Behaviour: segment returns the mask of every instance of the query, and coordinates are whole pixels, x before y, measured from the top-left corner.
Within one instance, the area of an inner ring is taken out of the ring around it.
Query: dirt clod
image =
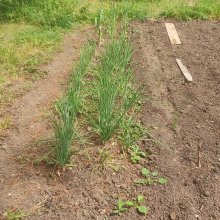
[[[136,164],[135,167],[136,169],[141,170],[143,169],[143,166],[139,164]]]
[[[176,218],[176,214],[174,212],[170,214],[170,218],[171,220],[175,220]]]

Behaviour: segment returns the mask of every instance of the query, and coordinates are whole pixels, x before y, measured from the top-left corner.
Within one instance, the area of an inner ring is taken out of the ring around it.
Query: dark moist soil
[[[220,219],[220,184],[220,94],[220,24],[213,21],[207,22],[202,21],[184,22],[160,19],[156,21],[147,21],[143,23],[131,22],[131,30],[134,47],[133,59],[135,64],[134,72],[139,84],[145,83],[148,85],[145,96],[149,97],[150,101],[146,101],[140,119],[143,126],[152,129],[152,136],[164,145],[149,141],[138,142],[141,150],[149,154],[148,158],[144,158],[137,164],[131,164],[129,158],[120,160],[120,149],[116,142],[108,143],[105,149],[115,153],[115,157],[110,160],[112,166],[119,164],[119,173],[115,172],[110,166],[98,167],[99,156],[98,149],[103,147],[99,144],[80,155],[73,156],[74,167],[67,167],[65,172],[61,173],[54,166],[43,161],[39,163],[33,163],[34,159],[45,154],[49,150],[47,145],[35,145],[13,157],[13,154],[29,143],[42,137],[47,137],[53,135],[49,125],[44,122],[50,111],[50,102],[59,97],[60,89],[60,82],[66,79],[68,72],[68,62],[76,58],[80,47],[83,43],[85,38],[85,32],[78,32],[64,43],[64,51],[55,57],[53,62],[47,68],[51,68],[47,79],[41,81],[33,87],[32,91],[17,100],[9,110],[13,117],[14,126],[6,132],[5,137],[1,139],[0,153],[1,157],[0,184],[0,215],[4,218],[6,211],[24,210],[28,219],[137,219],[160,220],[171,219],[202,220]],[[134,207],[127,210],[120,216],[112,214],[118,199],[135,201],[139,195],[143,195],[146,199],[140,204],[148,207],[148,213],[142,216]],[[163,185],[156,183],[149,185],[134,184],[133,180],[142,179],[141,170],[144,166],[152,172],[159,172],[159,177],[167,178],[168,182]],[[174,23],[183,45],[171,45],[165,27],[165,21]],[[180,58],[193,77],[193,82],[189,84],[186,83],[176,63],[175,58]],[[201,146],[201,168],[198,168],[198,146]],[[94,163],[85,156],[87,152]],[[178,118],[177,123],[173,126],[174,118]]]

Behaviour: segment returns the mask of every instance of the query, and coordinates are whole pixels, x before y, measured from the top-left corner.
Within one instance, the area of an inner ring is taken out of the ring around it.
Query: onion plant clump
[[[100,64],[98,70],[97,87],[91,87],[92,94],[91,95],[91,101],[94,112],[92,115],[88,115],[90,121],[100,135],[104,145],[109,140],[116,129],[119,127],[120,123],[125,115],[134,105],[140,98],[141,92],[141,88],[136,91],[131,89],[131,86],[129,86],[129,82],[131,79],[131,71],[127,67],[131,57],[132,49],[130,45],[124,38],[120,38],[119,40],[115,40],[105,47],[105,54],[101,57]]]
[[[59,118],[55,118],[55,123],[54,130],[55,128],[56,148],[56,159],[63,169],[64,169],[69,160],[72,155],[72,151],[70,149],[72,142],[76,135],[75,124],[76,119],[71,103],[70,103],[66,101],[60,101],[56,106],[56,108],[58,112],[60,117]]]
[[[69,86],[67,93],[66,99],[71,103],[73,110],[75,114],[78,113],[78,112],[83,104],[83,100],[85,96],[83,94],[84,88],[83,79],[86,72],[90,63],[90,62],[95,50],[95,45],[94,43],[90,44],[87,43],[82,49],[80,54],[78,66],[75,68],[73,68],[73,72]]]
[[[101,44],[103,33],[102,28],[102,24],[104,20],[104,15],[103,10],[100,9],[99,14],[98,12],[98,16],[99,17],[95,18],[95,24],[96,24],[98,28],[98,32],[100,39],[99,40]]]
[[[99,10],[98,16],[95,19],[95,23],[98,29],[98,33],[100,37],[100,44],[102,39],[103,35],[105,29],[107,33],[112,41],[114,41],[116,34],[118,31],[118,21],[122,20],[123,24],[123,32],[122,36],[127,37],[128,21],[129,17],[129,13],[132,8],[132,6],[131,5],[127,6],[123,5],[123,7],[113,2],[109,8],[104,10]]]
[[[78,67],[74,69],[72,77],[70,81],[69,88],[66,95],[61,99],[61,101],[56,104],[56,108],[58,115],[58,117],[56,113],[55,120],[55,124],[54,128],[56,141],[56,159],[63,169],[65,169],[65,167],[73,153],[71,146],[75,140],[76,142],[81,140],[80,133],[82,127],[79,123],[77,119],[77,114],[82,106],[83,100],[84,98],[82,88],[83,90],[83,78],[86,72],[90,62],[95,49],[95,44],[89,45],[91,44],[86,44],[82,50],[80,55]]]

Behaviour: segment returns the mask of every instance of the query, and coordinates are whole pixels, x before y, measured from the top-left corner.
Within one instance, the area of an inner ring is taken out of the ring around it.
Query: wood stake
[[[176,61],[179,67],[187,82],[189,82],[193,81],[191,74],[189,73],[187,69],[183,64],[181,60],[177,59],[176,60]]]
[[[171,44],[181,44],[181,42],[179,38],[178,34],[173,23],[165,23],[165,24],[168,34]]]

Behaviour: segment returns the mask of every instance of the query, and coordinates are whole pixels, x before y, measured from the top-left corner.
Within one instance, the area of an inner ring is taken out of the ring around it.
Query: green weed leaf
[[[36,163],[41,161],[42,159],[43,158],[38,158],[36,159],[32,162]]]
[[[138,198],[138,203],[140,203],[145,200],[143,196],[141,195],[139,195]]]
[[[161,177],[158,181],[158,183],[163,184],[164,184],[169,180],[162,178]]]
[[[148,175],[149,174],[149,170],[145,168],[142,169],[142,174],[144,175]]]
[[[140,156],[136,156],[135,155],[134,160],[138,160],[139,161],[141,159]]]
[[[146,157],[146,153],[142,152],[139,153],[144,157]]]
[[[112,166],[112,167],[116,173],[117,171],[118,173],[118,168],[119,170],[118,166]]]
[[[121,199],[119,197],[118,205],[119,209],[121,209],[123,205],[123,203]]]
[[[127,201],[124,203],[130,206],[134,206],[133,202],[129,201]]]
[[[153,171],[152,176],[156,177],[158,174],[158,172],[154,172]]]
[[[132,182],[137,183],[139,183],[144,184],[145,182],[141,180],[136,180]]]
[[[144,206],[139,206],[138,209],[138,211],[142,213],[147,214],[148,211],[146,207]]]

